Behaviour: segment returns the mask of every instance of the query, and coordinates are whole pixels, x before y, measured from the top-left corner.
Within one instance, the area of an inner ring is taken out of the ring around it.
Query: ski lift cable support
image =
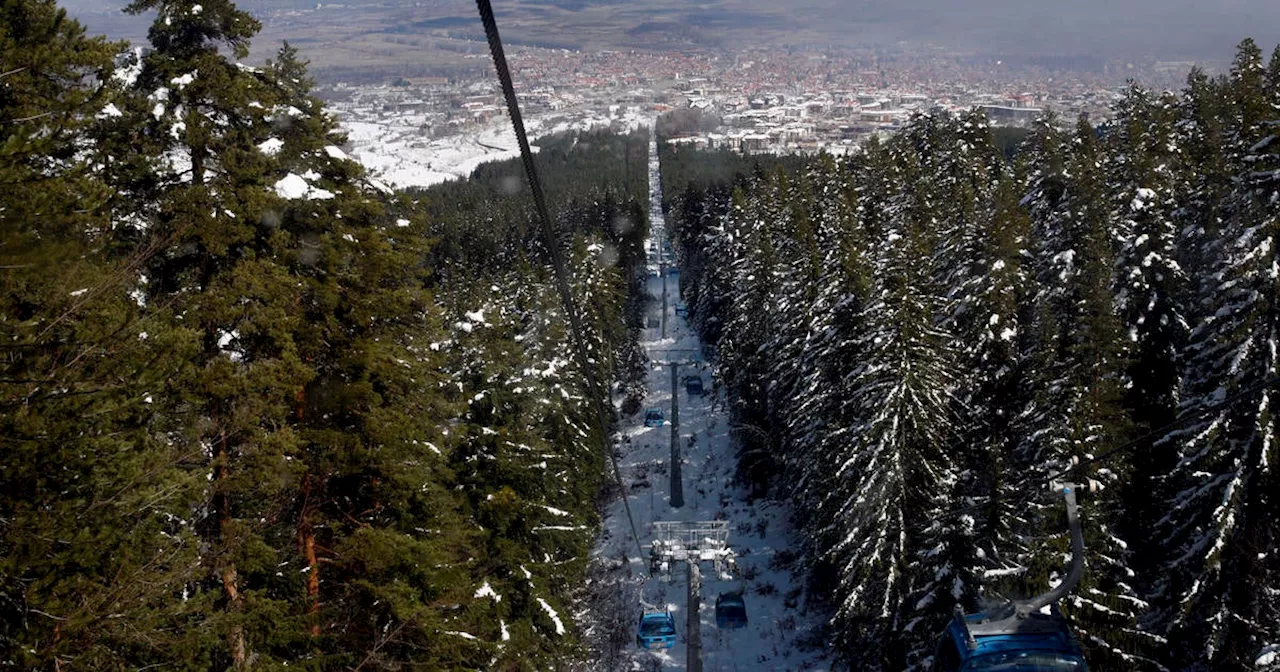
[[[569,321],[576,360],[585,377],[596,420],[622,499],[634,541],[642,559],[644,554],[627,496],[616,456],[608,438],[606,416],[602,402],[603,387],[588,355],[582,321],[571,293],[565,261],[554,224],[549,215],[545,197],[536,169],[490,0],[477,0],[477,5],[484,27],[487,39],[519,146],[523,165],[540,219],[542,233],[551,258],[560,299]]]
[[[1067,621],[1058,609],[1057,603],[1075,588],[1084,571],[1084,542],[1075,493],[1082,486],[1072,483],[1055,483],[1053,489],[1063,495],[1066,505],[1072,552],[1071,567],[1065,579],[1045,593],[1028,599],[1006,601],[1002,605],[973,614],[965,614],[959,604],[955,605],[953,618],[941,635],[934,657],[933,669],[937,672],[957,672],[982,669],[1033,669],[1048,672],[1087,672],[1088,668],[1078,642]],[[1090,482],[1089,489],[1096,487],[1096,482]]]

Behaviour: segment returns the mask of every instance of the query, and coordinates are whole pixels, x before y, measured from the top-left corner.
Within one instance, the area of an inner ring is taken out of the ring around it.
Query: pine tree
[[[774,485],[774,494],[787,491],[786,479],[775,478],[787,456],[778,446],[802,442],[809,431],[805,429],[807,412],[800,402],[816,393],[816,378],[821,376],[821,355],[831,294],[824,259],[831,259],[839,247],[823,245],[838,240],[838,236],[829,238],[831,226],[840,227],[841,208],[836,205],[839,175],[833,157],[822,154],[812,172],[797,176],[785,198],[794,231],[778,240],[781,262],[778,274],[777,307],[771,339],[763,350],[768,353],[769,381],[765,395],[768,406],[768,433],[750,432],[740,435],[739,472],[760,492]]]
[[[1206,318],[1192,331],[1187,372],[1182,383],[1186,400],[1179,412],[1186,426],[1167,435],[1163,442],[1178,449],[1179,459],[1169,478],[1179,489],[1170,500],[1169,513],[1161,522],[1167,551],[1164,581],[1160,585],[1162,621],[1170,631],[1177,663],[1190,668],[1245,669],[1277,638],[1276,570],[1263,549],[1273,547],[1277,538],[1274,463],[1276,457],[1273,379],[1280,370],[1276,360],[1277,324],[1275,319],[1277,214],[1273,187],[1256,189],[1246,175],[1222,207],[1225,217],[1221,243],[1205,244],[1217,257],[1208,286]],[[1244,42],[1226,86],[1233,94],[1228,136],[1234,141],[1227,155],[1239,157],[1238,169],[1242,171],[1264,131],[1266,99],[1260,53],[1252,42]]]
[[[1128,355],[1126,404],[1137,434],[1146,437],[1150,431],[1173,422],[1177,410],[1179,357],[1185,345],[1188,329],[1189,291],[1187,275],[1177,260],[1184,255],[1179,246],[1183,241],[1175,222],[1177,173],[1180,160],[1175,143],[1177,104],[1170,96],[1155,96],[1140,87],[1132,86],[1117,107],[1115,120],[1108,125],[1105,138],[1108,149],[1108,189],[1112,194],[1113,237],[1120,242],[1115,281],[1116,306],[1126,332]],[[1123,494],[1124,525],[1122,536],[1133,543],[1135,559],[1148,564],[1155,557],[1149,530],[1163,514],[1159,498],[1151,495],[1160,487],[1156,478],[1173,466],[1171,451],[1154,449],[1154,437],[1148,437],[1133,454],[1132,475]],[[1136,567],[1141,576],[1149,576],[1154,568],[1149,564]]]
[[[951,317],[943,324],[951,324],[964,372],[956,392],[959,439],[952,444],[961,469],[950,508],[970,509],[955,528],[960,533],[951,543],[954,564],[961,582],[952,597],[969,613],[982,607],[980,594],[987,570],[996,570],[996,575],[1019,568],[1016,559],[1003,553],[1017,546],[1010,537],[1009,520],[1017,516],[1005,487],[1012,479],[1010,461],[1021,437],[1015,420],[1028,402],[1024,381],[1029,375],[1020,345],[1023,340],[1032,290],[1024,267],[1031,222],[1018,203],[1021,191],[1014,175],[1003,175],[987,190],[975,219],[987,223],[970,231],[954,252],[951,264],[964,272],[951,287]]]
[[[947,394],[953,379],[950,337],[932,326],[937,309],[928,276],[930,214],[928,203],[913,192],[895,196],[880,205],[868,200],[867,208],[884,208],[885,237],[875,259],[874,290],[858,321],[863,327],[853,346],[858,358],[842,363],[848,373],[835,397],[841,400],[839,421],[824,432],[823,463],[815,466],[827,475],[816,487],[827,489],[818,506],[827,556],[839,579],[841,603],[834,620],[848,650],[859,652],[854,663],[865,669],[901,669],[907,661],[916,609],[927,609],[931,600],[922,600],[912,609],[908,598],[922,577],[934,577],[939,567],[932,561],[918,562],[921,540],[907,531],[908,516],[931,510],[933,501],[951,486],[952,466],[941,450],[949,423]],[[909,178],[912,169],[908,153],[901,174]]]
[[[775,332],[779,278],[782,273],[775,237],[782,239],[780,229],[786,226],[779,210],[779,202],[786,188],[777,175],[759,177],[751,191],[763,197],[746,199],[745,207],[735,209],[735,216],[728,221],[733,242],[732,285],[727,297],[725,336],[719,351],[726,360],[735,363],[723,371],[726,385],[737,402],[733,410],[735,417],[742,419],[764,419],[769,417],[766,370],[771,359],[764,348]]]
[[[1181,240],[1178,262],[1184,269],[1202,269],[1212,265],[1218,253],[1215,248],[1220,240],[1224,218],[1222,209],[1230,184],[1230,172],[1227,166],[1223,83],[1212,80],[1199,68],[1193,68],[1187,77],[1187,86],[1181,98],[1175,140],[1181,158],[1180,167],[1175,177],[1175,192],[1182,194],[1180,207],[1173,212]],[[1207,274],[1198,274],[1191,287],[1198,296],[1212,291],[1212,287],[1201,287],[1200,283],[1207,280]],[[1188,322],[1193,325],[1203,316],[1205,308],[1195,301]]]
[[[112,56],[120,46],[85,36],[83,28],[50,2],[9,0],[0,9],[0,124],[6,129],[0,147],[0,325],[5,351],[0,379],[0,490],[0,659],[25,668],[77,667],[103,669],[169,658],[166,649],[174,639],[164,610],[179,600],[197,549],[184,519],[199,485],[179,470],[181,455],[168,441],[154,413],[165,369],[185,356],[158,334],[130,293],[135,283],[129,271],[149,252],[112,247],[110,233],[117,224],[107,206],[110,194],[101,165],[112,149],[106,144],[107,129],[118,122],[124,102],[105,83],[112,81]]]
[[[191,611],[208,627],[188,630],[185,648],[215,663],[241,669],[258,662],[296,660],[301,650],[322,663],[318,604],[326,578],[313,530],[325,514],[339,520],[343,494],[335,482],[358,488],[360,480],[391,482],[360,448],[402,438],[405,411],[387,416],[383,400],[407,395],[398,367],[389,350],[407,346],[391,317],[414,314],[413,282],[422,287],[421,275],[396,284],[395,262],[421,256],[421,249],[392,245],[393,222],[329,136],[336,126],[308,93],[304,66],[287,47],[265,71],[230,62],[218,49],[225,46],[242,56],[258,24],[230,3],[141,2],[130,6],[135,13],[155,8],[158,15],[150,34],[154,50],[131,64],[137,76],[122,83],[135,94],[129,111],[148,132],[129,136],[147,151],[121,155],[112,174],[119,194],[115,206],[139,223],[118,233],[120,242],[143,241],[160,252],[143,265],[147,304],[191,353],[189,361],[169,371],[161,408],[175,442],[201,458],[191,460],[192,475],[209,476],[204,505],[190,513],[205,544],[202,580],[191,583]],[[344,548],[343,528],[326,527],[328,550]],[[353,421],[351,413],[388,422],[376,431]],[[344,413],[309,413],[338,399],[345,399]],[[277,568],[301,560],[310,576],[282,572]],[[318,324],[329,328],[327,338],[316,338]],[[409,440],[391,444],[404,452]]]
[[[1062,160],[1043,159],[1039,185],[1031,195],[1039,286],[1032,329],[1037,339],[1033,355],[1035,398],[1019,420],[1025,438],[1016,455],[1017,464],[1035,475],[1021,480],[1019,488],[1037,488],[1018,497],[1040,503],[1031,510],[1039,515],[1017,521],[1033,539],[1047,533],[1056,535],[1050,545],[1037,543],[1023,551],[1028,571],[1019,590],[1028,595],[1045,591],[1045,578],[1059,571],[1066,538],[1060,516],[1061,505],[1035,480],[1067,468],[1073,460],[1084,460],[1125,442],[1131,432],[1122,405],[1124,360],[1120,325],[1111,293],[1114,253],[1096,130],[1082,119],[1078,123]],[[1127,466],[1114,457],[1106,466],[1075,477],[1099,478],[1107,488],[1084,506],[1082,515],[1088,552],[1086,577],[1069,600],[1070,610],[1092,659],[1116,665],[1136,666],[1143,655],[1135,624],[1144,605],[1136,594],[1126,541],[1119,536],[1118,496],[1129,476]]]

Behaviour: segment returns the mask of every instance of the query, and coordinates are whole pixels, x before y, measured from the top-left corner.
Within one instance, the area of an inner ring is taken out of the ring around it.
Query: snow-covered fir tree
[[[1275,380],[1280,372],[1276,345],[1280,337],[1275,300],[1280,294],[1276,245],[1280,222],[1275,185],[1249,168],[1272,141],[1274,112],[1260,51],[1250,40],[1242,44],[1228,79],[1216,84],[1234,104],[1225,122],[1228,163],[1238,172],[1231,195],[1222,203],[1221,241],[1206,241],[1204,255],[1214,262],[1203,292],[1204,317],[1191,333],[1183,385],[1182,426],[1166,436],[1162,442],[1178,451],[1178,461],[1168,477],[1174,490],[1160,528],[1168,553],[1158,596],[1163,611],[1158,614],[1174,645],[1174,661],[1185,669],[1246,669],[1280,638],[1277,565],[1272,557],[1280,532],[1277,521]]]

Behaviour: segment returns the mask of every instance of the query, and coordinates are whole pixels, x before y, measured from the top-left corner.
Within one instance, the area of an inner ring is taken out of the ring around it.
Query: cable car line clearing
[[[632,535],[641,559],[645,554],[639,538],[616,456],[609,439],[607,419],[602,400],[604,389],[598,378],[598,373],[588,354],[582,321],[570,289],[568,274],[556,229],[549,214],[544,193],[536,169],[490,0],[477,0],[477,5],[517,139],[525,172],[531,189],[546,246],[551,257],[559,297],[569,320],[576,361],[584,376],[604,448],[609,460],[626,512]]]

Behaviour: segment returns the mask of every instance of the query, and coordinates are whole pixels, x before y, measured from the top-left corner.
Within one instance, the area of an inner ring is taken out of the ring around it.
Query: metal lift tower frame
[[[688,590],[686,611],[687,665],[688,672],[702,672],[701,649],[701,562],[711,561],[718,576],[730,572],[736,567],[735,554],[728,545],[729,520],[709,521],[658,521],[654,523],[654,537],[651,550],[651,569],[669,581],[674,563],[685,562],[688,574]]]
[[[669,366],[671,370],[670,465],[670,498],[669,503],[672,508],[684,507],[681,461],[679,407],[679,365],[684,364],[693,365],[703,363],[698,359],[699,351],[687,348],[658,349],[652,353],[662,358],[651,358],[651,364],[657,366]],[[671,354],[687,353],[691,355],[682,359],[671,358]]]

